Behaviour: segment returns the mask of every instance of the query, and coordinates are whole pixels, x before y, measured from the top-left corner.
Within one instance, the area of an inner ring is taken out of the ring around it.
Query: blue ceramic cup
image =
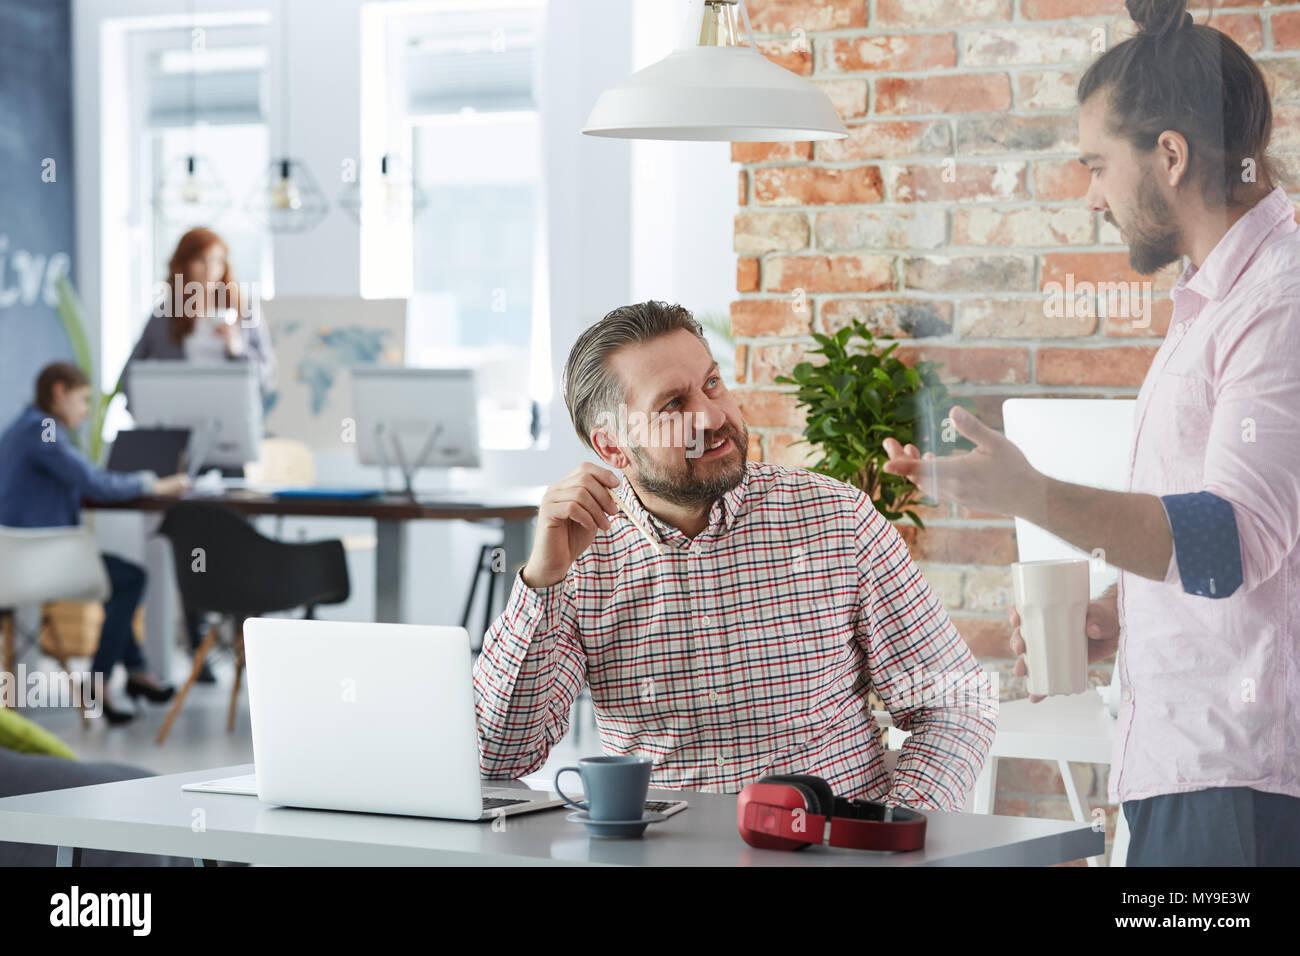
[[[597,821],[633,821],[642,819],[652,768],[652,760],[647,757],[625,756],[582,757],[578,766],[563,767],[554,775],[553,788],[571,808],[588,812],[590,819]],[[581,776],[585,800],[577,801],[563,792],[559,783],[561,775],[570,771],[577,772]]]

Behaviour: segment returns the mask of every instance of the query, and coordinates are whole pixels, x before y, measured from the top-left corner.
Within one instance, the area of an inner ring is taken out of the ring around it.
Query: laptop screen
[[[114,441],[108,461],[108,469],[112,471],[129,472],[148,470],[160,476],[172,475],[185,470],[186,462],[186,452],[190,433],[188,429],[139,429],[119,431]]]

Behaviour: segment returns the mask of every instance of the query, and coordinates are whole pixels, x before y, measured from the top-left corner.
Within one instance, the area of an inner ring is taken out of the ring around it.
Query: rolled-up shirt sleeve
[[[1161,498],[1170,526],[1173,542],[1173,556],[1165,580],[1169,583],[1179,582],[1187,593],[1213,598],[1227,597],[1236,591],[1242,583],[1242,568],[1240,542],[1233,506],[1229,501],[1208,491],[1166,495]]]
[[[1204,495],[1168,496],[1178,501],[1165,501],[1175,539],[1175,561],[1184,590],[1197,594],[1215,574],[1227,585],[1206,596],[1225,597],[1237,591],[1248,593],[1277,573],[1300,536],[1300,286],[1270,291],[1263,308],[1239,319],[1219,337],[1214,363],[1215,401],[1204,467]]]

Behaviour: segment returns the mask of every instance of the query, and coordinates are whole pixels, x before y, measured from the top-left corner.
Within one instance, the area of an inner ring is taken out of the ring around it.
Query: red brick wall
[[[748,0],[753,26],[766,55],[810,79],[830,95],[851,131],[844,142],[734,145],[740,204],[735,231],[738,299],[732,305],[738,387],[754,456],[800,467],[810,461],[804,446],[792,446],[803,423],[791,394],[772,381],[802,359],[812,331],[832,332],[856,316],[880,334],[907,340],[898,355],[944,362],[941,373],[955,394],[974,399],[985,422],[1001,428],[1000,402],[1013,395],[1073,397],[1134,396],[1169,321],[1168,290],[1179,269],[1150,278],[1149,325],[1076,306],[1069,317],[1048,316],[1043,289],[1058,283],[1137,281],[1117,232],[1081,205],[1087,174],[1077,162],[1075,84],[1089,61],[1134,30],[1121,0]],[[1010,676],[1006,616],[1011,594],[1007,565],[1016,559],[1013,523],[1003,518],[946,507],[923,511],[927,532],[899,525],[919,564],[975,653],[1001,676],[1005,699],[1024,696],[1020,682]],[[1300,3],[1266,6],[1251,0],[1227,0],[1212,21],[1256,56],[1272,86],[1276,107],[1273,151],[1294,175],[1300,167]],[[1054,765],[1003,761],[997,812],[1070,816]],[[1105,804],[1105,767],[1075,767],[1087,802]],[[1110,680],[1108,664],[1093,673],[1097,683]]]

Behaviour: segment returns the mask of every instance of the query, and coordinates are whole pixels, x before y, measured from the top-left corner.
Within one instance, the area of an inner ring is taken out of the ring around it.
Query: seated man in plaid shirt
[[[827,476],[748,459],[747,427],[694,318],[683,307],[649,302],[617,309],[579,336],[564,371],[565,399],[580,437],[621,476],[588,462],[545,491],[530,558],[516,575],[506,609],[486,636],[474,676],[482,773],[489,777],[517,777],[538,769],[567,730],[572,703],[585,684],[589,689],[604,751],[652,757],[652,786],[732,793],[767,774],[821,775],[839,795],[939,810],[960,810],[991,746],[996,724],[997,694],[917,568],[899,534],[859,489]],[[899,727],[910,732],[890,780],[868,698],[874,688]]]

